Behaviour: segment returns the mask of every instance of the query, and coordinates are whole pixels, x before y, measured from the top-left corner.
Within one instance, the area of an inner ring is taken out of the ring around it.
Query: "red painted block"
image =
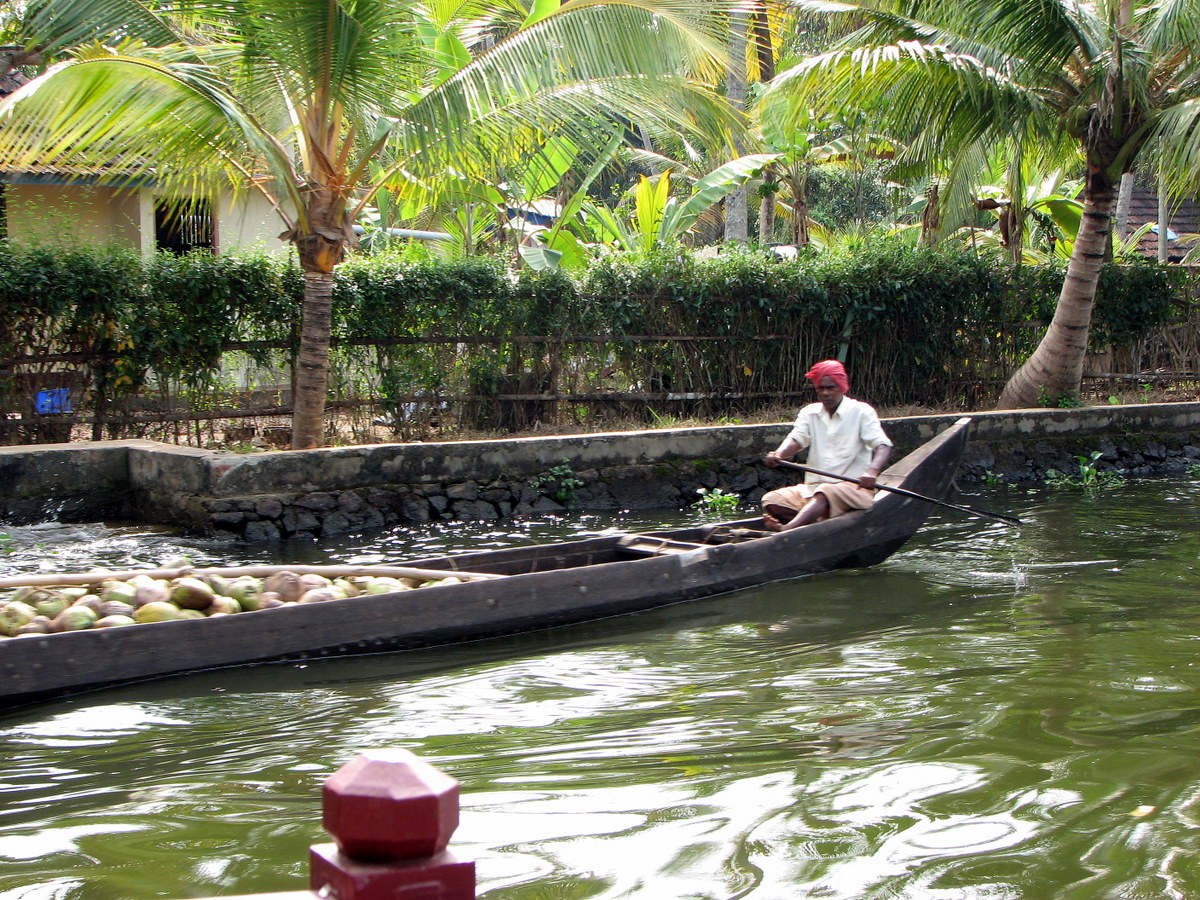
[[[335,844],[321,844],[310,847],[310,887],[317,896],[331,900],[474,900],[476,883],[475,862],[458,860],[451,851],[445,850],[429,858],[386,863],[355,861],[339,851]]]
[[[325,783],[323,790],[323,823],[345,856],[363,863],[429,857],[444,851],[459,821],[458,781],[403,749],[379,749],[365,752],[333,774]]]

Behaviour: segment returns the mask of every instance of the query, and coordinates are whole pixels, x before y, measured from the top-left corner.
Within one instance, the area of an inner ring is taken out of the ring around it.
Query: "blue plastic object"
[[[40,414],[67,413],[72,411],[69,388],[46,389],[38,392],[35,399],[36,412]]]

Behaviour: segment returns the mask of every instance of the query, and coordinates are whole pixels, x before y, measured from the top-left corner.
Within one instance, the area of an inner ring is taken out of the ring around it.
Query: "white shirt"
[[[808,448],[807,465],[856,479],[861,476],[871,461],[875,449],[882,444],[893,445],[883,430],[876,411],[869,404],[844,396],[831,417],[819,401],[801,408],[789,437],[803,449]],[[836,480],[806,473],[805,484],[826,483]]]

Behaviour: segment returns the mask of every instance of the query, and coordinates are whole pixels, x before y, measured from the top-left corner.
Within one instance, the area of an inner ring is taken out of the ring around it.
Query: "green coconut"
[[[172,603],[165,601],[154,601],[137,608],[133,617],[136,623],[158,622],[178,620],[182,617],[182,610]]]
[[[89,607],[77,604],[63,610],[60,614],[53,619],[51,625],[51,631],[58,632],[78,631],[92,628],[99,617],[95,611]]]
[[[89,593],[84,595],[75,601],[72,606],[78,606],[90,609],[99,616],[100,611],[104,601],[97,595]]]
[[[30,623],[38,614],[34,607],[21,601],[11,601],[0,608],[0,633],[9,636],[15,635],[18,629]]]
[[[85,596],[89,594],[88,588],[77,586],[71,586],[58,589],[58,593],[70,604],[72,605]]]
[[[191,577],[182,577],[173,581],[170,596],[170,601],[182,609],[203,610],[210,606],[216,595],[210,585],[199,579]]]
[[[137,624],[137,621],[132,617],[128,615],[110,615],[101,618],[96,621],[94,625],[95,628],[106,628]]]
[[[218,595],[220,596],[215,597],[211,605],[204,611],[206,615],[227,614],[235,614],[241,612],[242,608],[237,600],[231,597]]]
[[[14,592],[7,602],[22,602],[31,605],[39,599],[43,589],[30,586],[20,586]]]
[[[215,595],[228,597],[231,596],[230,592],[230,580],[218,574],[213,573],[209,573],[204,575],[200,576],[200,580],[209,585]]]
[[[137,587],[125,581],[104,581],[98,588],[96,592],[104,601],[116,601],[132,605],[137,593]]]
[[[229,582],[229,591],[228,596],[237,601],[243,610],[248,611],[256,610],[261,608],[263,591],[261,580],[252,576],[242,576]]]
[[[71,604],[60,594],[54,593],[39,599],[33,604],[38,613],[52,619],[59,614]]]
[[[360,587],[349,579],[345,578],[334,579],[331,586],[345,597],[351,597],[358,596],[360,592]]]
[[[182,609],[179,616],[180,619],[201,619],[206,618],[206,614],[204,610]]]
[[[373,595],[410,590],[411,588],[398,579],[385,576],[380,576],[371,578],[364,587],[363,593],[369,595]]]

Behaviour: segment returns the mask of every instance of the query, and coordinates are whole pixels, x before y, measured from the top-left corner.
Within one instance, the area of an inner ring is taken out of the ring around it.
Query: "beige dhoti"
[[[824,495],[829,505],[829,513],[821,519],[838,517],[852,510],[869,508],[874,501],[876,491],[848,482],[802,484],[773,490],[763,495],[761,503],[765,511],[771,512],[770,507],[778,507],[798,514],[817,492]],[[771,513],[784,524],[793,516],[779,516]]]

